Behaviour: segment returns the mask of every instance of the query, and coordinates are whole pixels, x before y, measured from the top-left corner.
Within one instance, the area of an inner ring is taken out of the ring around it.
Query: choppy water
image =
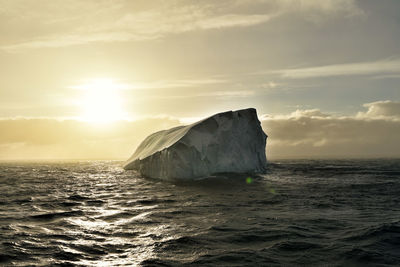
[[[101,265],[176,266],[187,265],[210,266],[367,266],[391,266],[400,265],[400,160],[362,160],[316,161],[305,160],[301,161],[270,161],[267,175],[248,179],[244,176],[184,183],[173,183],[142,178],[133,172],[122,171],[121,162],[96,161],[68,163],[0,163],[0,265],[64,265]]]

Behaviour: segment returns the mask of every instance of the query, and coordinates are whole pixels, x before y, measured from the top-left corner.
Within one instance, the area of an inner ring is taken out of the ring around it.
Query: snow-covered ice
[[[124,165],[124,169],[128,170],[132,169],[136,170],[146,177],[166,179],[189,179],[205,177],[220,173],[259,173],[264,172],[267,164],[265,151],[267,135],[263,132],[255,108],[243,109],[243,110],[223,112],[187,126],[181,126],[157,132],[150,135],[139,145],[135,152]]]

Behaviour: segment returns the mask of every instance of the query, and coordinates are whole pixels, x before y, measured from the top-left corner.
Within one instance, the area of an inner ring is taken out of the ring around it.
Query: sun
[[[123,119],[126,115],[123,111],[123,102],[119,92],[123,89],[123,85],[119,84],[108,78],[100,78],[98,79],[93,79],[86,83],[75,87],[75,88],[80,89],[82,93],[79,101],[79,105],[82,111],[80,118],[85,121],[96,123],[105,123]]]

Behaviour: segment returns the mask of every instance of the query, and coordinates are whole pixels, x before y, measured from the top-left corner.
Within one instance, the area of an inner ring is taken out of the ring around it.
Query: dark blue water
[[[45,163],[0,163],[0,266],[53,265],[111,266],[115,265],[142,266],[179,266],[183,265],[216,266],[400,266],[400,160],[300,160],[296,161],[269,161],[268,174],[258,177],[239,176],[191,182],[166,182],[142,178],[133,172],[122,171],[121,162],[102,161]]]

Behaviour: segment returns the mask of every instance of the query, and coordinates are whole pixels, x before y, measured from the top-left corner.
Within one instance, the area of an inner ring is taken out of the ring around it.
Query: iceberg
[[[141,143],[133,154],[124,165],[124,170],[135,170],[145,177],[165,179],[189,179],[209,177],[223,173],[260,173],[265,172],[267,163],[265,150],[266,146],[267,136],[263,131],[255,109],[250,108],[241,110],[219,113],[190,125],[176,127],[151,134]]]

